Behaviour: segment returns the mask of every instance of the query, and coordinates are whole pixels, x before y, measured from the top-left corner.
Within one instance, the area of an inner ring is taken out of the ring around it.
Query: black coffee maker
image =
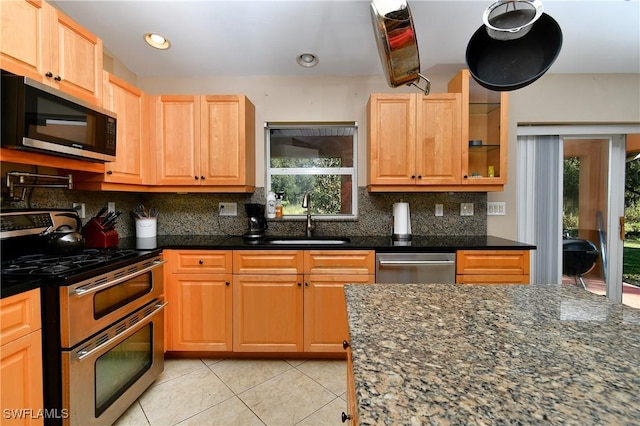
[[[265,216],[265,205],[256,203],[245,203],[245,208],[248,218],[249,231],[243,235],[244,238],[250,240],[257,240],[265,237],[265,232],[267,228],[267,222]]]

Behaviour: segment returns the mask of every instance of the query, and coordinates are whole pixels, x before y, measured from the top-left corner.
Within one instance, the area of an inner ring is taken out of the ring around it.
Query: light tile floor
[[[116,426],[215,425],[341,425],[341,413],[346,410],[346,360],[286,360],[276,359],[264,360],[210,359],[165,359],[165,371],[142,396],[115,422]]]

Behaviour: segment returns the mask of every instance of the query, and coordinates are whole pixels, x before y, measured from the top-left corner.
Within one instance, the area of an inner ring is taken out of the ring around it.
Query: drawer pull
[[[344,340],[343,341],[342,345],[345,350],[350,347],[350,343],[348,341]]]
[[[342,423],[344,423],[351,419],[351,415],[348,415],[344,412],[342,412],[341,417]]]

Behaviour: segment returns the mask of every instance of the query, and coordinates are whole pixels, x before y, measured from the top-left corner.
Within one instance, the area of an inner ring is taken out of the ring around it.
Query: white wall
[[[206,77],[195,79],[173,78],[138,78],[137,86],[149,94],[224,94],[239,93],[247,95],[256,107],[256,144],[257,186],[264,186],[264,135],[263,122],[271,121],[357,121],[359,125],[359,186],[366,184],[366,103],[371,92],[415,92],[415,88],[403,87],[395,89],[389,88],[382,75],[374,76],[324,77],[228,77],[220,78]],[[488,201],[506,201],[507,215],[488,217],[488,234],[515,239],[517,234],[517,220],[515,187],[517,174],[516,166],[517,130],[518,123],[583,123],[640,122],[640,75],[575,75],[547,74],[531,85],[510,93],[509,126],[509,159],[508,182],[503,193],[489,193]],[[432,83],[432,93],[446,92],[446,85],[453,74],[444,76],[428,76]]]

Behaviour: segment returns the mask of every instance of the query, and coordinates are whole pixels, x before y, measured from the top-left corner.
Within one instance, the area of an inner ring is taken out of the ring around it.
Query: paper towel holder
[[[392,241],[410,241],[412,237],[411,232],[411,225],[409,204],[402,201],[398,203],[394,203],[393,207],[392,224]]]

